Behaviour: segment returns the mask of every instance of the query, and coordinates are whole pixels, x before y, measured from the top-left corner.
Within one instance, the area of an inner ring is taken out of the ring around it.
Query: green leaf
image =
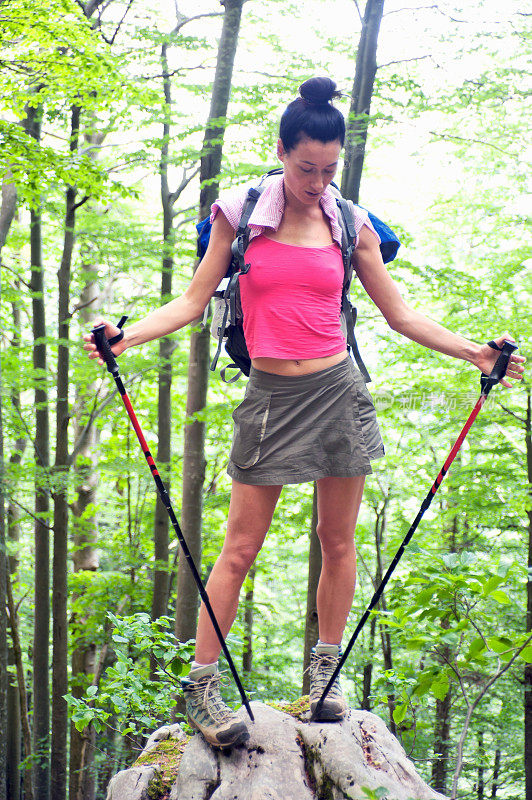
[[[403,703],[396,706],[393,712],[393,718],[396,724],[400,724],[404,720],[408,707],[406,703]]]
[[[477,637],[479,638],[474,639],[469,648],[467,656],[469,658],[474,658],[478,656],[482,651],[486,649],[486,646],[484,641],[481,637]]]
[[[448,693],[449,689],[449,678],[445,675],[441,675],[431,686],[431,690],[434,695],[437,699],[441,701],[445,698]]]
[[[495,652],[499,654],[507,651],[511,646],[511,642],[507,640],[497,637],[490,637],[487,641],[490,648]]]
[[[521,658],[528,663],[532,663],[532,646],[530,645],[529,645],[522,650],[519,656]]]
[[[483,595],[486,597],[503,582],[503,578],[497,575],[492,575],[484,582],[483,587]]]
[[[437,590],[437,586],[431,586],[426,588],[419,593],[416,598],[416,605],[423,607],[433,596]]]
[[[181,676],[183,669],[183,663],[178,657],[172,660],[169,666],[172,673],[177,677]]]
[[[442,556],[442,560],[447,568],[452,569],[458,565],[459,561],[459,557],[457,553],[447,553]]]
[[[497,589],[489,593],[489,596],[501,604],[507,605],[511,604],[511,600],[505,592],[499,589]]]

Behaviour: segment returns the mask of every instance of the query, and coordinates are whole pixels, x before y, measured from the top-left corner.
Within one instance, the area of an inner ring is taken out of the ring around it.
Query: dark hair
[[[297,145],[303,136],[326,143],[336,140],[340,141],[343,147],[345,136],[345,122],[342,113],[330,103],[331,99],[342,96],[336,89],[336,84],[330,79],[326,77],[315,77],[304,82],[299,88],[300,96],[289,104],[281,117],[279,135],[287,152]]]

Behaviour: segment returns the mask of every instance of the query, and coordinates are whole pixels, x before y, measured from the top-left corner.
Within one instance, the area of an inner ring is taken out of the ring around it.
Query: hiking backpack
[[[242,212],[231,249],[231,260],[225,277],[215,291],[211,333],[218,343],[210,368],[215,371],[224,341],[226,351],[233,362],[221,370],[222,379],[227,382],[235,382],[242,373],[249,375],[251,362],[244,337],[239,287],[239,276],[248,272],[250,265],[244,261],[250,234],[249,221],[257,202],[265,187],[264,180],[269,176],[282,173],[282,169],[274,169],[263,176],[257,186],[250,187],[244,202]],[[349,299],[349,289],[353,273],[352,256],[356,241],[356,235],[353,212],[353,203],[342,197],[335,183],[330,183],[336,200],[338,219],[342,232],[342,256],[344,267],[344,278],[341,305],[341,318],[342,330],[346,336],[348,349],[367,384],[371,379],[360,355],[354,332],[357,314]],[[380,250],[385,263],[392,262],[401,243],[392,230],[369,211],[369,218],[380,238]],[[207,249],[211,228],[210,217],[197,224],[198,238],[198,257],[202,259]],[[225,377],[227,369],[237,369],[236,374],[230,378]]]

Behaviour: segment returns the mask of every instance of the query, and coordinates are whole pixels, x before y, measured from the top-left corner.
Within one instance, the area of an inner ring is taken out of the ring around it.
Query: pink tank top
[[[246,262],[251,265],[249,271],[239,277],[245,339],[251,358],[266,357],[285,359],[303,359],[329,356],[342,351],[347,346],[340,323],[341,297],[344,272],[341,250],[337,244],[321,247],[304,247],[281,243],[260,235],[252,240],[246,252]]]

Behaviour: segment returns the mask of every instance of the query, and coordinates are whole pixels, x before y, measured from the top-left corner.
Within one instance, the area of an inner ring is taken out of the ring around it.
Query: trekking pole
[[[152,474],[161,500],[167,511],[183,552],[191,571],[200,595],[208,614],[238,689],[243,703],[251,720],[255,720],[246,694],[239,677],[205,589],[175,514],[166,488],[160,476],[155,462],[150,452],[120,375],[117,362],[105,333],[105,325],[101,324],[92,329],[95,343],[100,355],[105,362],[108,371],[112,374]]]
[[[419,524],[422,517],[431,504],[432,500],[456,456],[465,438],[492,388],[505,376],[511,354],[519,347],[512,341],[504,341],[502,348],[490,341],[489,346],[501,352],[489,376],[482,373],[480,380],[481,384],[481,393],[470,415],[439,473],[423,502],[420,509],[369,604],[358,624],[346,648],[324,690],[310,719],[313,722],[318,715],[327,695],[338,676],[359,634],[371,613],[377,604],[389,580]]]

